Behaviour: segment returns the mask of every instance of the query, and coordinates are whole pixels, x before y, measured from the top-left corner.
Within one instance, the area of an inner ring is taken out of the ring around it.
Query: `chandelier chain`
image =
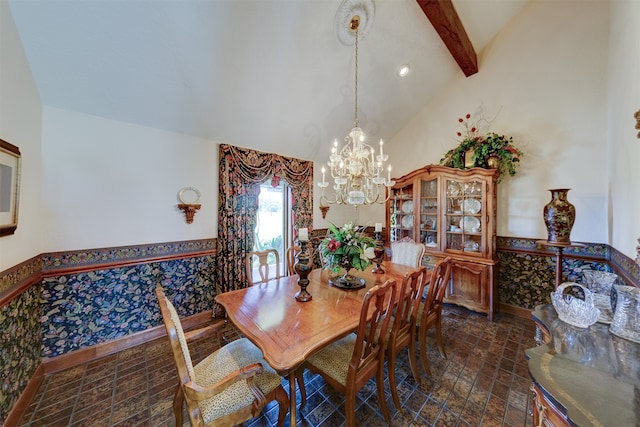
[[[358,34],[359,28],[356,24],[355,33],[355,101],[354,122],[354,126],[359,128],[358,111]]]

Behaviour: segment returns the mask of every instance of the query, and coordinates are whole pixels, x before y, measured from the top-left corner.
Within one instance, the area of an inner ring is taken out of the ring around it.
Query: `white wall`
[[[217,237],[218,147],[216,143],[188,136],[49,107],[45,107],[43,115],[43,196],[46,227],[44,248],[46,252],[210,238]],[[201,193],[201,209],[197,211],[192,224],[186,224],[185,216],[177,207],[179,190],[184,187],[196,187]]]
[[[635,257],[635,238],[640,236],[638,187],[640,171],[638,166],[640,143],[635,137],[633,114],[640,107],[631,101],[638,98],[639,84],[638,36],[639,6],[635,1],[592,2],[571,1],[555,2],[532,1],[479,57],[480,73],[467,79],[461,75],[385,146],[394,159],[394,177],[429,163],[437,163],[445,152],[456,145],[457,118],[468,112],[474,114],[481,106],[489,118],[496,116],[490,130],[515,136],[517,145],[526,152],[518,176],[506,179],[499,187],[498,235],[540,238],[546,237],[541,211],[549,199],[547,188],[570,187],[569,199],[578,209],[572,240],[609,243],[631,257]],[[0,238],[0,271],[42,252],[217,237],[217,143],[52,108],[43,109],[6,3],[0,1],[0,137],[19,146],[23,155],[23,166],[19,224],[16,235]],[[359,208],[332,206],[326,219],[339,225],[350,220],[362,225],[385,221],[383,206]],[[185,223],[183,214],[176,209],[178,189],[185,186],[197,187],[202,193],[202,207],[191,226]],[[314,227],[327,227],[318,210],[319,188],[314,186]],[[609,4],[611,4],[611,38],[609,42]],[[321,177],[317,166],[315,182]]]
[[[479,57],[479,73],[466,79],[462,73],[431,102],[388,144],[389,148],[402,147],[402,152],[393,152],[394,159],[404,155],[398,176],[428,163],[437,163],[447,151],[457,145],[458,118],[469,112],[474,116],[481,107],[488,119],[494,119],[489,130],[513,136],[516,145],[526,153],[516,177],[507,177],[498,187],[498,235],[537,238],[547,238],[542,216],[543,207],[550,199],[549,188],[571,188],[568,199],[576,206],[577,216],[571,237],[574,241],[607,242],[607,184],[605,130],[606,68],[608,41],[608,2],[561,1],[532,1],[509,23]]]
[[[607,138],[609,154],[608,162],[612,177],[607,183],[611,193],[609,203],[610,215],[608,225],[608,230],[611,245],[633,259],[636,255],[635,247],[638,243],[636,239],[640,237],[640,140],[635,136],[639,131],[634,129],[635,121],[632,114],[640,109],[640,30],[640,1],[611,1],[611,10],[607,115]]]
[[[0,138],[18,147],[21,151],[22,162],[21,186],[18,210],[18,226],[14,235],[0,237],[0,272],[43,252],[41,236],[43,229],[41,218],[42,205],[41,200],[41,159],[40,155],[41,137],[41,101],[13,21],[8,3],[0,0]]]

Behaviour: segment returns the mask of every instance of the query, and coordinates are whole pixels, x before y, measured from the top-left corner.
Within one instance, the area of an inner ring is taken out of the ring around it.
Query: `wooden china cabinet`
[[[478,168],[463,170],[437,165],[427,165],[395,180],[386,208],[386,241],[388,245],[405,237],[424,243],[426,248],[423,264],[429,268],[448,255],[453,261],[452,277],[446,291],[445,302],[460,305],[475,311],[487,313],[489,321],[493,319],[495,278],[497,272],[496,235],[496,216],[497,170]]]

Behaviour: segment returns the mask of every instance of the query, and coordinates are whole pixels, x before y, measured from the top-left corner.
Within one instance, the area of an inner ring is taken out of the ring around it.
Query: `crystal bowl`
[[[613,319],[609,331],[616,335],[634,342],[640,343],[640,288],[632,286],[624,286],[614,285],[612,292],[612,305],[615,306]]]
[[[600,315],[600,310],[595,307],[592,292],[586,287],[576,283],[570,282],[564,282],[551,295],[552,303],[561,320],[571,325],[581,328],[586,328],[595,323],[598,319]]]
[[[606,295],[610,295],[612,285],[616,282],[618,275],[606,271],[590,270],[587,269],[582,271],[585,283],[589,289],[593,292],[602,294]]]

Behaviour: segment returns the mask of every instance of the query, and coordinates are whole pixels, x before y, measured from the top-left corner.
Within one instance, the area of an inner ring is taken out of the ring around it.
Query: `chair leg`
[[[348,387],[345,393],[345,403],[346,427],[356,427],[355,418],[355,390],[351,390],[350,391]]]
[[[421,324],[419,331],[419,339],[420,355],[423,368],[428,375],[432,376],[429,366],[429,362],[427,357],[426,330],[422,330],[424,329]]]
[[[295,375],[301,397],[301,402],[299,408],[300,409],[302,409],[306,404],[306,388],[304,382],[303,374],[304,372],[304,368],[299,367],[296,371]],[[295,399],[295,395],[289,398]]]
[[[392,348],[392,346],[388,346],[388,355],[387,357],[388,361],[387,366],[389,382],[389,386],[395,407],[400,411],[400,404],[398,395],[396,382],[395,375],[395,353]]]
[[[412,374],[415,380],[419,384],[421,384],[421,378],[418,372],[416,356],[415,339],[411,339],[409,343],[408,348],[410,368],[411,368]]]
[[[290,402],[289,397],[283,387],[278,387],[275,392],[275,398],[278,403],[278,419],[277,423],[278,427],[283,427],[285,421],[286,415],[289,409]]]
[[[437,344],[441,355],[446,359],[447,357],[444,346],[441,329],[441,317],[439,316],[436,322],[436,332]]]
[[[386,402],[384,390],[384,360],[380,361],[380,366],[377,373],[376,383],[378,392],[378,398],[380,405],[382,414],[386,420],[390,425],[391,421],[390,414]],[[355,401],[355,394],[352,399]]]
[[[182,391],[181,384],[178,384],[174,393],[173,406],[174,414],[176,422],[176,427],[182,427],[183,423],[183,410],[184,396]]]

